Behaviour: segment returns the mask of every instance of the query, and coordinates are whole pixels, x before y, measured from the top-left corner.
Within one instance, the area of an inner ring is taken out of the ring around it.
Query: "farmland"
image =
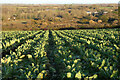
[[[2,31],[2,60],[1,58],[2,66],[2,77],[5,79],[12,78],[10,79],[17,80],[23,78],[29,78],[34,80],[37,79],[47,79],[52,80],[59,79],[59,80],[71,78],[74,79],[81,79],[90,80],[94,79],[101,80],[103,79],[108,80],[112,79],[113,80],[120,79],[119,73],[120,63],[120,40],[119,33],[120,29],[118,28],[114,29],[103,29],[75,30],[50,30],[42,31],[44,30],[34,31]]]

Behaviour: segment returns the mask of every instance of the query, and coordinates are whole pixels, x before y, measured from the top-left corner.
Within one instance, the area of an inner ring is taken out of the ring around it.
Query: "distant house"
[[[109,12],[104,12],[102,13],[107,14]]]
[[[10,17],[9,16],[8,21],[13,20],[15,21],[16,19],[16,17]]]
[[[98,14],[100,12],[95,11],[97,12],[94,12],[94,14]]]
[[[13,20],[16,20],[16,17],[13,17]]]
[[[8,18],[8,21],[12,20],[10,19],[12,18]]]
[[[91,12],[89,11],[85,12],[88,14],[91,14]]]

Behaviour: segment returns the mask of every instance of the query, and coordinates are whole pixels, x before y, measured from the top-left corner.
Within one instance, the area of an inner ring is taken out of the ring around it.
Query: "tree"
[[[27,15],[27,19],[30,19],[30,17],[31,16]]]
[[[115,19],[113,18],[109,18],[108,21],[108,23],[112,23]]]
[[[98,18],[102,20],[102,21],[107,23],[109,18],[109,17],[105,15],[103,15]]]

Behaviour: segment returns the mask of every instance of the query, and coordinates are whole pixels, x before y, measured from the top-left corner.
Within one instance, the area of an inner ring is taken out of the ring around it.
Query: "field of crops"
[[[120,69],[120,42],[119,31],[120,29],[99,29],[93,30],[95,29],[91,30],[61,30],[55,31],[57,30],[35,31],[13,31],[11,32],[7,31],[3,31],[2,34],[2,60],[1,58],[2,66],[2,77],[5,78],[10,78],[13,80],[17,80],[21,78],[30,78],[34,80],[37,79],[56,80],[60,80],[64,79],[71,78],[74,80],[81,79],[90,80],[94,79],[105,80],[115,80],[120,79]]]

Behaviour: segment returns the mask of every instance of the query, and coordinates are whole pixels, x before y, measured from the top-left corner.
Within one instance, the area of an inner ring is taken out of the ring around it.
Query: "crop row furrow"
[[[111,52],[115,52],[115,53],[119,51],[118,47],[115,46],[117,45],[112,45],[112,47],[110,47],[106,46],[107,43],[102,42],[104,41],[100,42],[95,40],[97,39],[92,40],[88,38],[86,39],[85,37],[79,36],[81,37],[70,35],[62,32],[60,33],[71,38],[75,41],[80,42],[81,44],[81,42],[86,44],[86,48],[92,48],[91,45],[92,47],[93,45],[93,49],[98,50],[98,51],[103,53],[104,51],[104,53],[107,52],[107,53],[112,50],[114,51]],[[103,49],[102,46],[103,48],[104,46],[104,50],[100,50],[102,48]],[[109,50],[108,52],[106,51]],[[96,44],[96,42],[97,42],[97,43]],[[99,43],[98,44],[98,42],[99,42]],[[114,49],[115,50],[113,50],[113,49]]]
[[[23,38],[13,40],[9,43],[10,42],[6,43],[6,46],[3,42],[2,45],[2,57],[3,57],[7,54],[9,54],[10,50],[15,51],[15,49],[19,46],[20,46],[26,42],[26,40],[33,39],[34,39],[34,37],[38,34],[42,32],[41,31],[37,32],[31,35],[31,34],[25,37],[21,37]]]
[[[45,33],[43,39],[41,36],[44,34],[42,33],[40,34],[35,37],[34,40],[30,39],[31,40],[26,41],[26,43],[20,46],[16,49],[16,52],[11,51],[11,55],[8,55],[2,59],[3,69],[2,68],[3,72],[3,76],[4,74],[3,78],[19,79],[25,78],[28,79],[26,78],[33,79],[42,79],[46,77],[48,73],[48,71],[46,67],[47,64],[49,64],[49,61],[46,55],[47,55],[46,51],[45,50],[45,45],[47,44],[48,36],[47,38],[48,32],[47,32]],[[9,74],[9,76],[6,75]],[[15,75],[12,75],[13,74]]]
[[[76,47],[69,46],[72,44],[69,44],[69,42],[63,39],[64,37],[61,39],[64,40],[69,47],[72,47],[70,50],[76,54],[76,53],[80,55],[80,59],[85,63],[88,64],[83,66],[86,67],[84,66],[88,66],[86,65],[90,66],[85,69],[90,69],[97,73],[98,73],[99,76],[97,77],[101,78],[99,77],[102,76],[104,77],[104,79],[107,79],[111,77],[109,76],[113,73],[110,71],[114,71],[112,70],[110,70],[109,74],[108,71],[104,70],[105,67],[112,67],[109,65],[113,65],[112,64],[114,61],[112,59],[110,60],[106,58],[101,56],[99,52],[96,51],[92,51],[91,53],[91,49],[88,49],[86,52],[85,50],[83,51],[84,48],[83,47],[79,48],[78,49],[76,45]],[[101,73],[104,72],[106,76],[105,78],[104,76],[105,75],[101,75]],[[105,61],[106,63],[105,62],[106,66],[104,65],[102,65],[104,61],[105,58]],[[103,61],[100,66],[100,63],[103,59]],[[116,63],[113,67],[115,68],[116,67]],[[60,38],[60,36],[61,36],[58,32]],[[111,57],[108,55],[107,55],[107,56]],[[96,58],[97,61],[95,61]],[[110,63],[110,64],[106,64],[108,63]],[[95,53],[97,52],[97,54]],[[107,62],[108,61],[110,62]]]
[[[10,33],[12,32],[2,32],[2,42],[4,43],[6,40],[7,42],[14,39],[18,39],[22,37],[27,36],[34,33],[34,31],[21,31],[23,32],[19,31],[13,31],[15,32]]]

